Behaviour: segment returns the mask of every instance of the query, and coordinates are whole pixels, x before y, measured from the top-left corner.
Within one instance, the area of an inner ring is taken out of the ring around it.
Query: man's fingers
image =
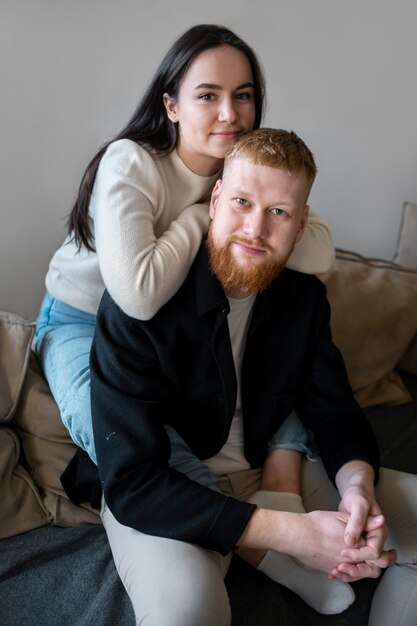
[[[394,564],[397,560],[397,552],[394,548],[383,552],[379,558],[372,561],[372,565],[373,564],[380,568],[384,569]]]
[[[349,549],[351,548],[342,549],[341,556],[348,562],[352,564],[358,564],[362,562],[372,562],[380,568],[384,568],[388,567],[396,562],[397,555],[396,551],[392,549],[387,551],[379,552],[375,547],[368,545],[362,547]]]
[[[381,555],[373,546],[365,545],[361,547],[350,548],[346,548],[341,551],[341,556],[348,562],[353,564],[357,564],[365,561],[378,559]]]
[[[352,514],[349,518],[347,522],[345,531],[344,536],[344,540],[347,546],[354,546],[358,541],[361,536],[367,522],[367,518],[359,514]],[[374,525],[372,529],[376,528]]]
[[[343,563],[338,566],[338,570],[339,574],[338,578],[343,580],[345,582],[351,582],[365,578],[379,578],[382,569],[373,563],[360,563],[355,565],[350,563]]]
[[[344,582],[353,582],[365,578],[378,578],[382,570],[394,564],[397,558],[397,554],[395,550],[391,549],[383,552],[381,556],[377,559],[358,563],[344,562],[332,569],[328,576],[329,579],[336,578]]]
[[[382,527],[385,523],[385,519],[383,515],[371,516],[372,515],[368,516],[365,525],[364,530],[368,532]]]
[[[368,540],[373,532],[375,532],[375,538],[380,535],[381,548],[388,532],[382,530],[385,524],[385,519],[383,515],[378,515],[376,516],[367,516],[366,520],[363,522],[360,517],[350,516],[352,517],[346,519],[346,528],[344,536],[344,540],[347,546],[354,547],[352,546],[358,547],[358,543],[364,532],[369,533]]]

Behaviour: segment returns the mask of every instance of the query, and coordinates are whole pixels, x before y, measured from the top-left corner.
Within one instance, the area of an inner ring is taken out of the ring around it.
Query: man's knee
[[[231,609],[226,589],[223,580],[218,576],[212,579],[205,576],[198,581],[194,579],[192,583],[179,577],[175,585],[167,584],[167,581],[162,582],[149,594],[149,588],[145,591],[141,585],[131,584],[128,590],[134,609],[137,624],[143,626],[231,626]]]
[[[231,611],[224,579],[230,559],[195,545],[184,542],[143,534],[122,525],[116,519],[103,501],[102,518],[109,540],[117,570],[131,600],[138,624],[145,626],[229,626],[231,622]]]

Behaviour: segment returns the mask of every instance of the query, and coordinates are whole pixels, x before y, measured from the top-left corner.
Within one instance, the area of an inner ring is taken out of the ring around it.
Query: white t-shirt
[[[241,369],[246,340],[247,332],[254,303],[256,298],[256,293],[245,298],[239,299],[229,298],[230,311],[228,315],[228,324],[237,380],[237,393],[236,408],[230,429],[227,441],[218,454],[204,461],[215,476],[219,476],[226,473],[231,473],[251,468],[244,455],[244,432],[241,399]]]

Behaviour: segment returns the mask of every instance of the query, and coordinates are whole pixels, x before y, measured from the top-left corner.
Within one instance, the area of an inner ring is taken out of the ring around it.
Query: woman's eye
[[[252,99],[252,94],[248,92],[243,92],[236,94],[235,97],[236,100],[247,101]]]
[[[215,94],[209,93],[205,94],[201,94],[199,97],[200,100],[207,101],[211,101],[215,99]]]

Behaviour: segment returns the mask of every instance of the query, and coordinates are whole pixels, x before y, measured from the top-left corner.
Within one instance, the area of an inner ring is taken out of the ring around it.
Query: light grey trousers
[[[192,544],[146,535],[118,523],[103,501],[102,517],[118,572],[132,602],[138,626],[231,626],[231,612],[224,580],[232,556],[225,557]],[[369,626],[416,626],[417,598],[417,476],[383,468],[377,490],[377,499],[385,515],[390,533],[386,546],[398,549],[398,563],[387,570],[378,586],[372,604]],[[302,478],[302,498],[306,510],[336,510],[339,502],[338,492],[328,479],[321,460],[312,461],[304,460]],[[261,470],[249,470],[222,477],[217,484],[223,492],[245,500],[260,487]]]

